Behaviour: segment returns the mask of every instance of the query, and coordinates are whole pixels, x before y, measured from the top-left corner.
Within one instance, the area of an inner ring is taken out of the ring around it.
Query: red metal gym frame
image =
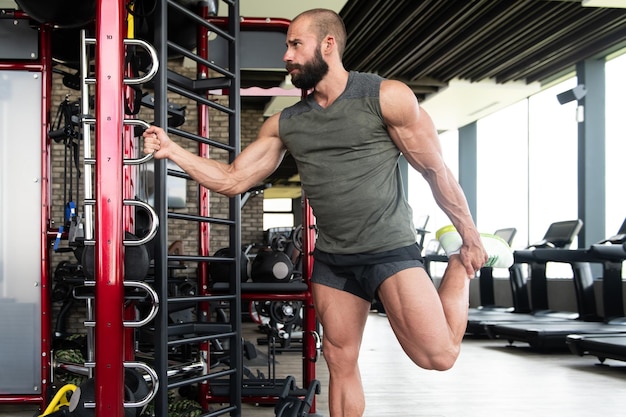
[[[124,335],[123,312],[124,299],[123,274],[123,177],[122,173],[123,159],[122,141],[123,121],[124,37],[125,8],[123,0],[98,1],[96,12],[96,45],[95,49],[96,75],[95,95],[97,100],[95,131],[96,172],[95,179],[96,198],[95,213],[95,262],[96,266],[95,339],[98,347],[95,351],[95,398],[96,416],[124,417],[123,350]]]
[[[198,114],[198,121],[197,132],[199,136],[208,138],[210,126],[209,119],[209,106],[199,102],[197,106]],[[203,257],[210,256],[210,224],[207,222],[199,222],[199,255]],[[209,274],[208,263],[202,261],[198,266],[198,279],[197,286],[200,295],[204,296],[208,295],[209,281]],[[209,39],[209,32],[206,27],[200,26],[197,36],[197,52],[200,57],[204,59],[208,59]],[[208,218],[210,215],[210,193],[208,189],[198,184],[199,190],[199,216]],[[198,387],[198,398],[203,409],[209,409],[209,405],[207,400],[209,387],[207,383],[201,383]],[[198,145],[198,155],[207,159],[210,155],[210,147],[207,143],[200,142]],[[205,341],[199,344],[199,348],[202,356],[208,358],[210,357],[210,345],[209,341]],[[209,68],[199,63],[197,69],[197,78],[209,78]],[[210,307],[208,302],[204,301],[198,304],[198,308],[202,314],[210,315]],[[200,13],[204,19],[208,19],[208,5],[201,6]]]
[[[51,339],[52,332],[51,319],[52,313],[49,289],[51,285],[48,249],[57,232],[49,230],[51,214],[50,195],[50,145],[47,134],[50,129],[50,121],[49,117],[51,105],[52,75],[51,42],[51,28],[42,24],[39,28],[39,60],[24,62],[20,61],[6,62],[0,62],[0,70],[33,71],[41,73],[42,97],[40,112],[41,122],[41,178],[40,182],[41,202],[40,235],[40,296],[41,300],[40,313],[40,327],[41,355],[40,359],[41,373],[41,389],[39,393],[30,395],[0,394],[0,404],[22,404],[26,403],[37,404],[43,409],[46,404],[46,395],[50,385],[51,367]],[[28,20],[29,16],[21,10],[10,11],[10,18]]]
[[[41,142],[42,146],[41,161],[42,174],[41,187],[42,214],[41,219],[41,288],[41,391],[43,400],[41,404],[42,409],[46,405],[51,376],[53,371],[51,367],[52,329],[52,318],[51,291],[52,281],[49,273],[50,269],[49,249],[52,236],[48,235],[49,220],[51,216],[51,183],[50,142],[47,133],[50,129],[50,121],[49,116],[51,107],[52,73],[51,29],[44,25],[41,29],[40,42],[40,49],[42,68],[42,95],[41,118],[42,122],[41,129]]]

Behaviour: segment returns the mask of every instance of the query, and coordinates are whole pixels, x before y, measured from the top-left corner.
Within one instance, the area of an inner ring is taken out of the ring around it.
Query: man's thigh
[[[446,319],[438,292],[429,276],[423,268],[417,267],[402,270],[385,280],[378,289],[378,295],[383,304],[388,318],[393,327],[396,334],[399,338],[427,338],[432,336],[434,332],[440,331],[447,326]]]
[[[314,303],[317,316],[323,328],[323,334],[325,341],[331,343],[333,346],[345,348],[358,348],[360,344],[371,303],[358,296],[348,292],[318,283],[313,283],[312,286]]]

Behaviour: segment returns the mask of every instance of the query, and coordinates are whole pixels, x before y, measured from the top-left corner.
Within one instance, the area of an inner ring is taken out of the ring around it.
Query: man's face
[[[287,35],[287,50],[283,58],[288,72],[291,76],[292,83],[298,88],[307,90],[316,86],[323,78],[327,73],[329,69],[321,53],[320,44],[314,32],[309,29],[309,25],[307,19],[299,19],[290,26]]]
[[[298,88],[306,90],[314,88],[323,78],[327,74],[329,69],[328,65],[324,60],[321,54],[320,46],[318,45],[315,51],[313,58],[303,64],[287,63],[286,67],[291,76],[292,84]]]

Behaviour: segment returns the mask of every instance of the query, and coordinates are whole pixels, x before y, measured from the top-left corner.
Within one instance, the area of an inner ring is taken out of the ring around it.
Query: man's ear
[[[325,53],[329,53],[336,45],[334,36],[328,35],[324,38],[324,39],[322,43],[322,48]]]

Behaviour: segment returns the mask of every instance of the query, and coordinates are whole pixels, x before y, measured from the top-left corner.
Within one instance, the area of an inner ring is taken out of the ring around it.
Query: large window
[[[529,223],[529,243],[533,243],[542,237],[550,224],[556,221],[578,219],[578,163],[577,159],[578,143],[577,105],[575,101],[561,106],[555,96],[576,86],[576,78],[571,78],[529,98],[529,182],[528,187]]]
[[[514,248],[521,248],[540,240],[552,222],[578,218],[578,140],[577,105],[576,101],[561,105],[555,95],[575,87],[578,80],[573,76],[516,104],[477,121],[477,225],[480,231],[491,232],[504,227],[517,227],[518,233],[514,242]],[[626,81],[626,54],[607,61],[606,68],[606,227],[605,236],[614,236],[626,217],[623,193],[623,159],[626,154]],[[433,231],[450,222],[436,205],[428,186],[420,175],[409,170],[409,199],[416,218],[426,214],[430,216],[428,230]],[[445,160],[458,177],[458,131],[454,130],[440,135]]]
[[[528,209],[527,205],[528,173],[528,101],[524,100],[478,121],[477,129],[477,225],[480,231],[493,233],[496,229],[514,227],[518,230],[513,246],[526,246]]]
[[[574,86],[576,82],[571,78],[518,103],[478,121],[477,213],[477,224],[482,231],[490,231],[504,227],[516,227],[518,231],[514,244],[515,248],[524,247],[541,239],[550,224],[557,221],[577,218],[577,131],[575,102],[561,106],[556,98],[557,94]]]
[[[425,243],[435,238],[434,234],[438,228],[450,224],[449,219],[437,205],[428,184],[420,173],[409,167],[408,176],[408,199],[413,211],[413,219],[415,224],[420,223],[423,216],[430,216],[426,227],[431,233],[426,236]],[[448,131],[440,135],[440,141],[445,161],[455,176],[458,177],[458,168],[459,164],[458,149],[458,131]]]
[[[263,208],[264,212],[263,217],[263,230],[267,230],[273,228],[294,227],[293,201],[289,198],[268,198],[263,200]]]

